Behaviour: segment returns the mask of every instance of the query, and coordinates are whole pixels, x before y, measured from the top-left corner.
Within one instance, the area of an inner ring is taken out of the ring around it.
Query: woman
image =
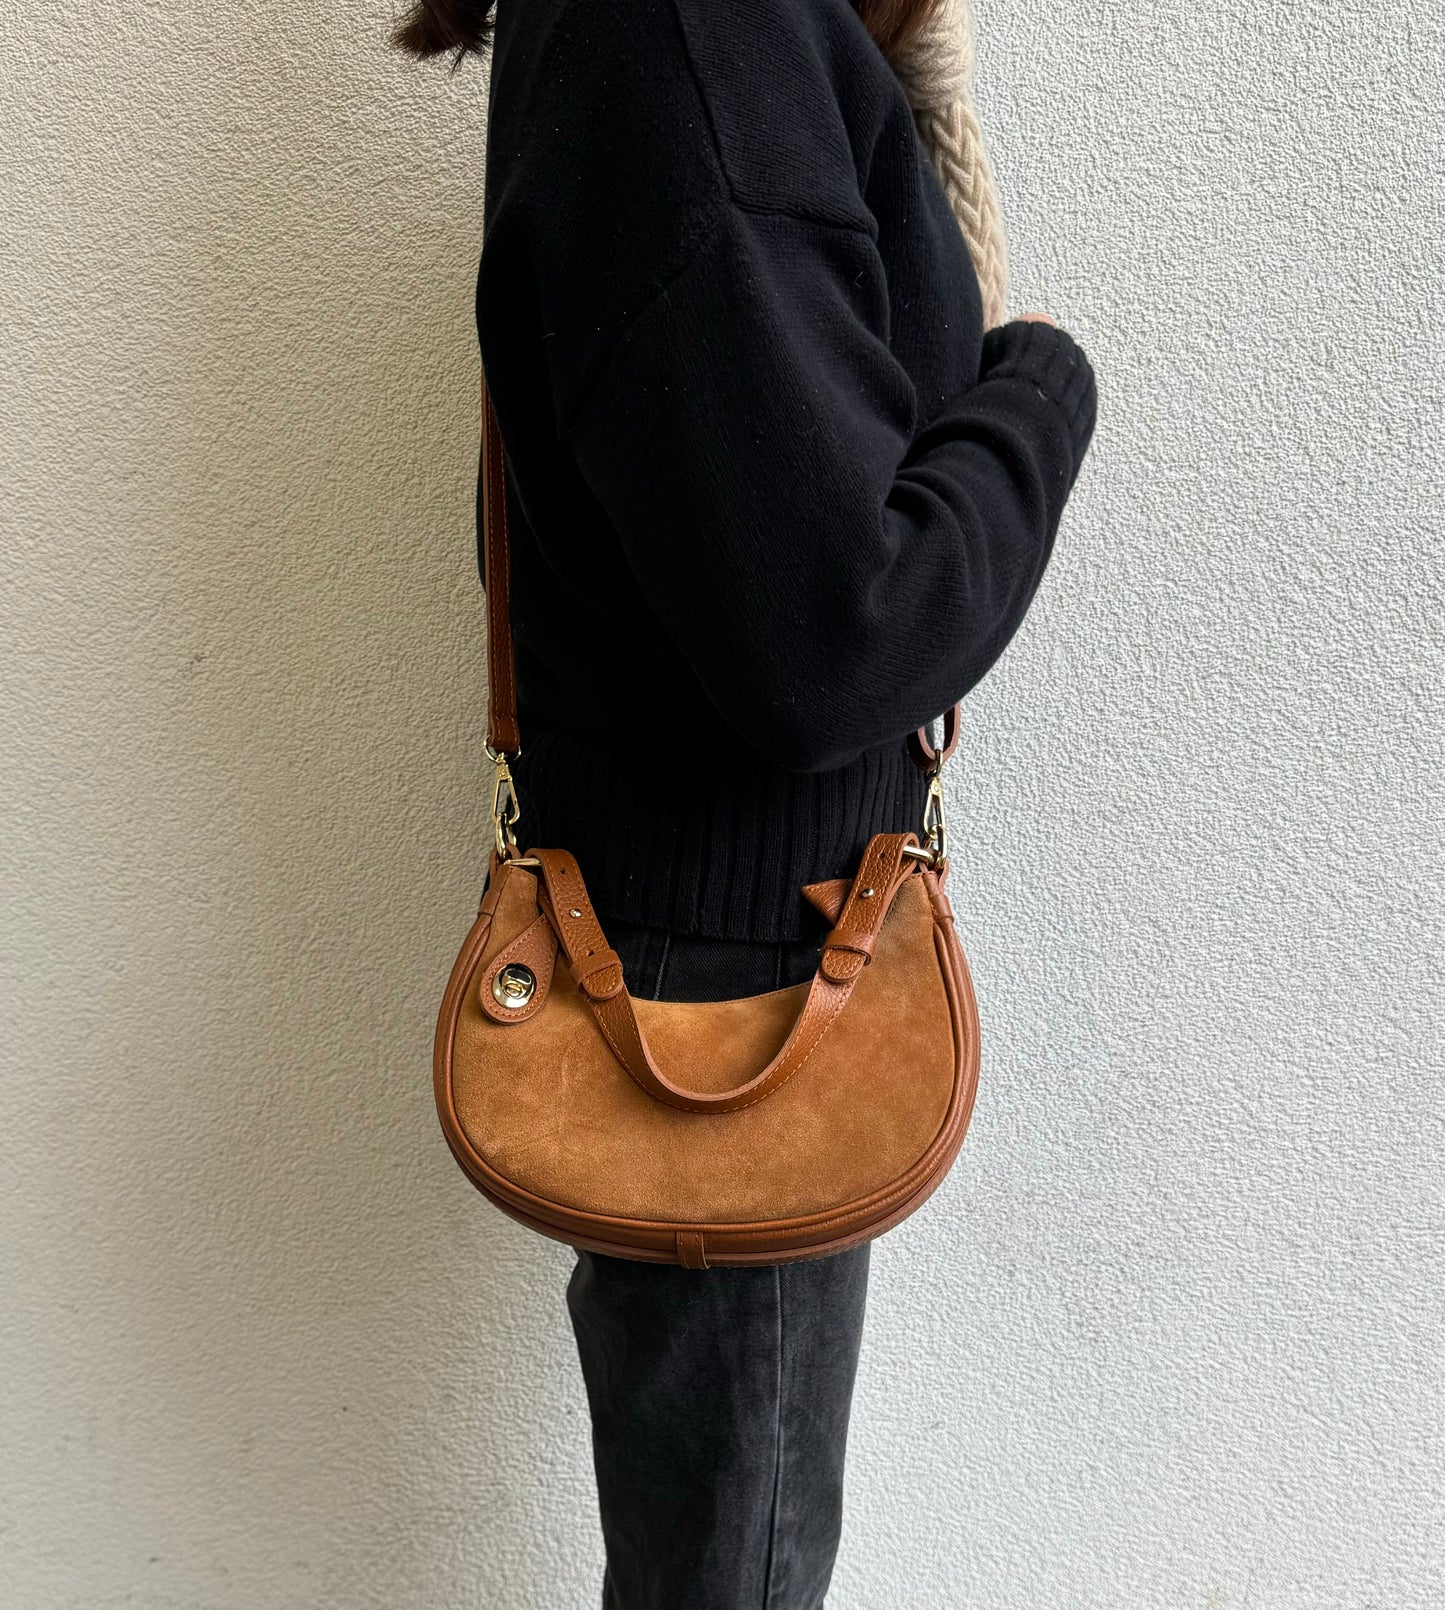
[[[396,35],[416,55],[491,50],[490,115],[477,312],[482,358],[507,451],[519,713],[528,741],[515,766],[523,844],[565,845],[575,856],[634,994],[687,1001],[745,996],[809,980],[828,924],[799,894],[803,883],[850,874],[872,833],[920,829],[925,786],[904,739],[967,693],[1002,653],[1032,599],[1095,424],[1094,376],[1076,343],[1042,314],[1001,324],[1002,260],[988,173],[966,99],[967,15],[920,0],[499,0],[421,0]],[[589,1399],[606,1557],[605,1610],[818,1610],[839,1540],[844,1451],[869,1269],[868,1245],[827,1258],[772,1268],[689,1270],[579,1254],[566,1295]]]

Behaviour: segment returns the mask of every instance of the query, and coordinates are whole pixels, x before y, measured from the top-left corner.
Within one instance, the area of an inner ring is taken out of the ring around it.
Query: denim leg
[[[866,1303],[869,1245],[828,1257],[775,1267],[690,1270],[580,1252],[566,1292],[591,1413],[593,1450],[607,1563],[603,1610],[822,1610],[838,1544],[847,1429]],[[810,941],[782,944],[704,939],[602,919],[634,993],[652,998],[707,999],[756,993],[811,977],[819,952]]]
[[[694,1271],[580,1253],[566,1293],[591,1409],[593,1449],[607,1562],[606,1610],[822,1610],[839,1540],[846,1437],[865,1306],[869,1250],[868,1243],[832,1257],[782,1266]]]

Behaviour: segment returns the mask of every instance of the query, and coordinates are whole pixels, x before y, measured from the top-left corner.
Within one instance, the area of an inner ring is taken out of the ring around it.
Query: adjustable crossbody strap
[[[515,665],[510,616],[510,562],[504,449],[490,394],[483,375],[481,389],[483,423],[481,461],[484,584],[488,632],[489,709],[488,740],[493,752],[515,754],[521,749],[516,703]]]
[[[506,478],[504,446],[485,375],[481,376],[482,426],[481,476],[483,537],[482,545],[488,633],[489,707],[488,740],[494,755],[515,755],[521,750],[517,711],[514,652],[510,618],[510,576]],[[934,773],[953,752],[959,731],[959,704],[955,704],[945,715],[943,748],[935,751],[927,727],[920,727],[908,740],[910,754],[921,770]]]

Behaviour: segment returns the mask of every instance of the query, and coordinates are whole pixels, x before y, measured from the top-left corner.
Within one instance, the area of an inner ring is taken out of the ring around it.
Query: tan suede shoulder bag
[[[633,1259],[689,1266],[780,1263],[833,1253],[877,1235],[911,1214],[938,1185],[958,1153],[972,1109],[979,1065],[979,1032],[971,980],[943,885],[948,870],[939,772],[958,739],[958,706],[946,714],[943,749],[935,751],[924,728],[910,738],[910,751],[930,778],[923,833],[876,833],[850,876],[804,886],[802,893],[831,923],[812,982],[719,1003],[634,999],[589,900],[576,860],[564,849],[516,848],[517,807],[507,760],[520,754],[510,620],[505,456],[499,428],[484,380],[482,489],[490,690],[488,753],[496,768],[492,810],[496,829],[481,908],[455,964],[441,1005],[435,1041],[433,1089],[444,1135],[463,1172],[490,1201],[533,1229],[577,1247]]]

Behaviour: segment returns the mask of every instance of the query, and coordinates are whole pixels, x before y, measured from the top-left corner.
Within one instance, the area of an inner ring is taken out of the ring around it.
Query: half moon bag
[[[492,811],[496,833],[479,913],[459,953],[441,1004],[434,1050],[434,1093],[444,1135],[463,1172],[490,1201],[534,1230],[581,1248],[631,1259],[688,1266],[774,1264],[826,1255],[876,1236],[912,1213],[942,1180],[958,1153],[973,1107],[979,1064],[979,1032],[974,992],[944,886],[948,868],[939,770],[958,740],[958,705],[946,714],[941,751],[922,728],[908,740],[913,760],[930,776],[923,833],[875,833],[852,875],[803,886],[801,893],[831,922],[812,981],[732,1000],[704,1002],[634,999],[589,899],[576,859],[563,848],[516,848],[518,809],[508,762],[520,753],[510,621],[506,467],[499,425],[483,378],[482,492],[490,695],[487,753],[496,767]]]

